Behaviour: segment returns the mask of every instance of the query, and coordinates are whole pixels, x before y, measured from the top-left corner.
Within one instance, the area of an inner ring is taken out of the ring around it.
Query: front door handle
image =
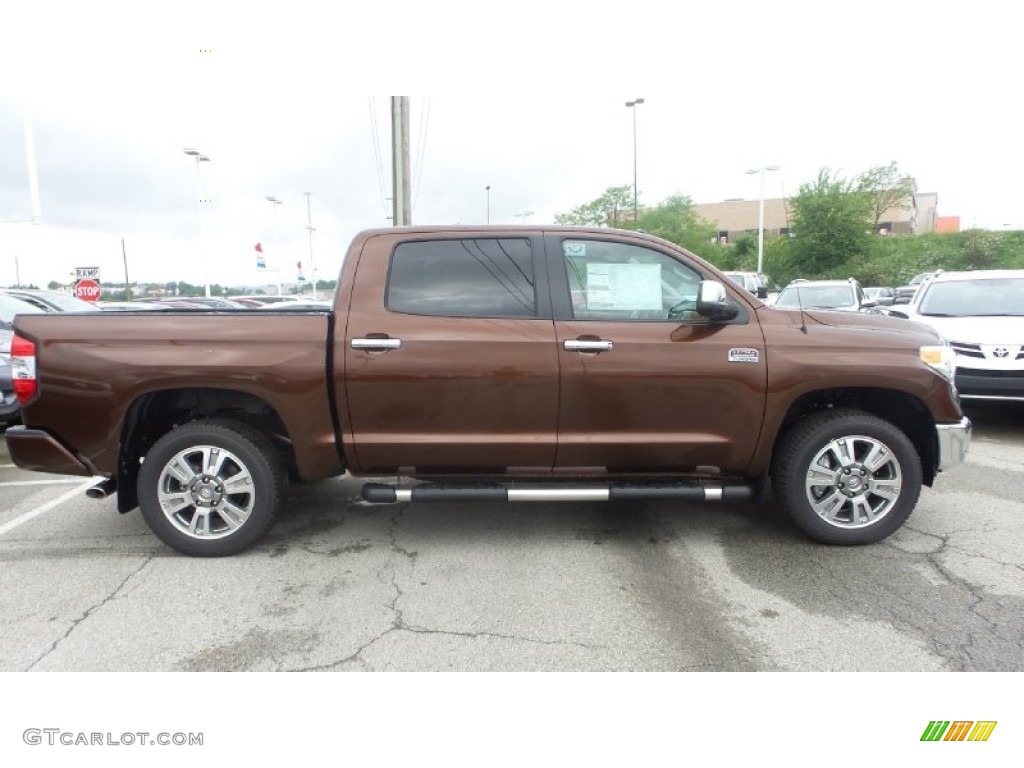
[[[613,342],[608,340],[585,340],[574,339],[563,341],[563,348],[568,351],[595,352],[609,351],[613,349]]]
[[[362,337],[360,338],[353,338],[351,341],[351,348],[359,350],[383,350],[400,349],[402,344],[402,339],[382,337],[384,338]]]

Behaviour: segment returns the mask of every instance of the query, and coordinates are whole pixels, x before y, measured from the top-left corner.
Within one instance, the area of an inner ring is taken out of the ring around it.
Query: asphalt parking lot
[[[968,463],[940,476],[903,529],[882,544],[857,548],[829,548],[807,541],[777,510],[746,505],[680,505],[668,503],[368,506],[356,500],[359,483],[347,477],[293,490],[287,513],[258,547],[237,557],[209,560],[182,557],[152,536],[137,512],[118,516],[113,499],[90,501],[82,492],[90,481],[21,471],[0,447],[0,639],[3,671],[408,670],[600,670],[1021,671],[1024,664],[1024,405],[967,407],[976,427]]]

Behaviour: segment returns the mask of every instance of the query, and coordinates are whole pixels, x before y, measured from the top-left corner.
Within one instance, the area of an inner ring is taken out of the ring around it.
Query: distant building
[[[759,200],[728,200],[720,203],[694,204],[694,212],[717,227],[717,241],[724,244],[734,242],[736,237],[745,233],[757,234],[759,217]],[[764,230],[766,235],[789,235],[789,221],[788,200],[783,198],[764,199]]]
[[[941,233],[960,232],[960,216],[941,216],[936,218],[935,232]]]
[[[916,234],[938,231],[959,231],[959,217],[942,217],[942,220],[956,220],[955,230],[940,230],[937,225],[940,218],[937,214],[937,193],[913,193],[902,202],[884,211],[878,222],[877,230],[880,235],[899,234]],[[694,205],[695,213],[716,226],[718,243],[731,243],[741,234],[747,233],[756,235],[758,231],[759,209],[759,200],[728,200],[720,203],[704,203]],[[766,236],[790,234],[790,201],[786,198],[765,198],[764,203],[764,231]]]

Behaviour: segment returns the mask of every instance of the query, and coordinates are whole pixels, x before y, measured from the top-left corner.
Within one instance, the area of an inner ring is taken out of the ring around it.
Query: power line
[[[417,162],[417,168],[415,174],[415,189],[413,206],[414,210],[418,199],[418,195],[426,147],[427,132],[429,123],[430,102],[429,98],[424,98],[425,107],[421,107],[421,134]],[[426,114],[424,118],[424,109]]]
[[[384,179],[383,165],[379,145],[379,134],[376,121],[374,100],[371,96],[369,103],[371,130],[373,148],[376,160],[376,165],[383,211],[385,218],[388,218],[387,205],[387,194]]]

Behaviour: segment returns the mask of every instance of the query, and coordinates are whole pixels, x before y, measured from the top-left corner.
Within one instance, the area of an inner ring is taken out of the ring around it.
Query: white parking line
[[[95,478],[90,479],[59,497],[0,526],[0,536],[45,513],[76,496],[82,493],[89,487],[99,481]]]
[[[70,484],[82,482],[78,477],[71,479],[39,480],[0,482],[0,487],[28,486],[37,485],[49,485]]]

